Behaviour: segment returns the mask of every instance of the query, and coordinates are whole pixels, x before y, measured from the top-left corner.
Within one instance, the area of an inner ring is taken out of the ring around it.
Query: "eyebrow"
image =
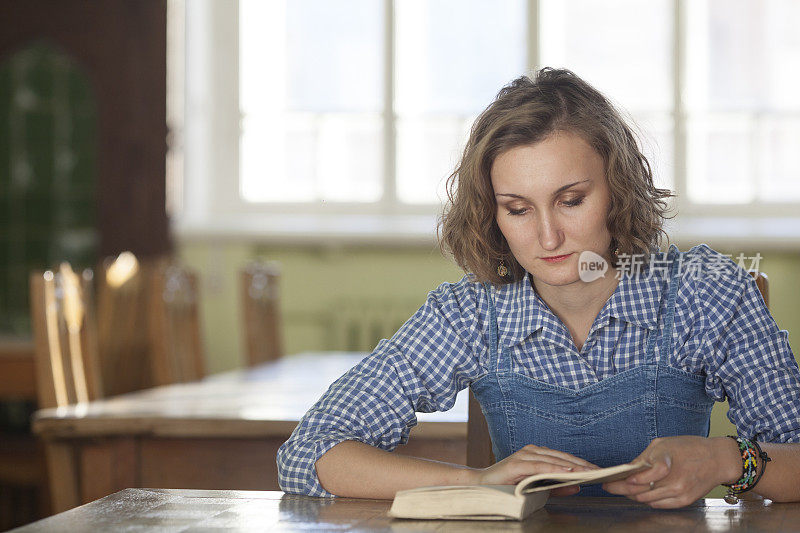
[[[555,196],[564,191],[576,185],[587,182],[592,181],[589,179],[585,179],[568,184],[561,187],[556,190],[552,193],[552,196]],[[501,196],[514,198],[525,199],[527,200],[527,198],[521,195],[510,193],[496,193],[495,196],[497,197]]]

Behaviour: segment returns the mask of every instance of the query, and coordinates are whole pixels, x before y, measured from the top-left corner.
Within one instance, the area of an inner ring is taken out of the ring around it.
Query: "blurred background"
[[[440,282],[460,280],[462,272],[438,251],[435,231],[446,179],[453,169],[474,119],[506,82],[544,66],[568,67],[609,96],[635,124],[659,185],[674,190],[676,218],[667,225],[671,240],[683,250],[701,242],[769,273],[772,313],[796,350],[800,325],[800,98],[800,1],[784,0],[107,0],[1,0],[0,5],[0,337],[15,342],[31,338],[28,274],[65,260],[84,268],[127,250],[141,259],[173,256],[200,274],[200,318],[208,374],[240,367],[246,359],[237,274],[246,263],[261,258],[280,264],[280,311],[285,354],[324,350],[368,350],[402,323]],[[11,400],[1,407],[6,426],[25,425],[33,404]]]
[[[211,372],[237,367],[242,351],[233,272],[253,256],[281,262],[286,352],[349,347],[331,331],[333,316],[345,302],[353,307],[391,307],[397,318],[412,314],[431,288],[462,275],[435,247],[435,229],[447,176],[453,169],[473,120],[506,82],[542,66],[569,67],[608,95],[636,124],[660,185],[677,191],[677,217],[670,226],[670,238],[683,249],[702,242],[731,255],[762,253],[761,265],[777,288],[771,308],[782,329],[800,329],[800,306],[794,274],[800,267],[800,98],[800,40],[793,28],[800,19],[800,3],[790,0],[683,1],[483,0],[189,0],[132,2],[108,0],[87,5],[79,2],[3,2],[0,83],[0,334],[28,336],[27,272],[64,259],[88,266],[101,257],[129,250],[143,257],[173,251],[202,272],[203,319]]]

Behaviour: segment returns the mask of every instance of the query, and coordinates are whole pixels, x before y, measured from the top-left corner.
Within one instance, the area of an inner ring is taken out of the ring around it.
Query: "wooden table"
[[[658,511],[623,498],[555,498],[523,522],[451,521],[424,521],[391,519],[386,514],[391,502],[382,500],[326,499],[287,495],[280,492],[177,490],[155,489],[126,489],[86,505],[34,523],[14,531],[21,533],[53,531],[81,531],[104,532],[154,530],[163,531],[354,531],[407,531],[468,532],[499,531],[574,532],[621,531],[637,532],[774,531],[800,531],[800,504],[778,504],[767,501],[748,501],[732,506],[719,499],[705,499],[683,509]]]
[[[44,439],[51,479],[51,497],[55,511],[60,512],[129,487],[156,487],[194,489],[278,490],[275,456],[279,447],[288,437],[300,418],[335,379],[362,358],[365,353],[303,353],[260,367],[217,375],[195,383],[170,385],[81,405],[38,411],[34,421],[34,431]],[[454,408],[447,413],[421,414],[408,444],[397,449],[402,453],[464,464],[466,460],[467,395],[465,390]]]

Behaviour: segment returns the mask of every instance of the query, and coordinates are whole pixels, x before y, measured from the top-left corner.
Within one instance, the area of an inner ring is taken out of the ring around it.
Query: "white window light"
[[[444,192],[444,180],[456,164],[473,119],[504,83],[539,65],[570,67],[616,101],[638,123],[645,151],[654,167],[657,184],[677,191],[679,216],[688,225],[692,216],[796,216],[800,202],[800,168],[793,154],[800,138],[800,103],[787,90],[800,80],[800,46],[786,21],[796,19],[797,2],[737,0],[737,10],[718,0],[591,1],[585,0],[505,0],[501,2],[441,0],[245,0],[221,3],[193,0],[187,3],[187,114],[186,139],[188,194],[185,211],[199,216],[182,218],[219,231],[291,239],[298,236],[285,228],[302,226],[311,240],[336,226],[335,235],[358,241],[373,233],[362,231],[365,220],[379,227],[388,241],[412,228],[431,228],[411,240],[429,243]],[[751,57],[743,66],[724,54],[736,46],[725,37],[746,20],[757,30],[738,34]],[[192,81],[192,53],[208,58],[205,95]],[[205,18],[195,13],[209,31],[192,30],[192,10],[205,10]],[[206,149],[192,148],[192,132]],[[725,92],[732,81],[740,83],[732,93]],[[193,120],[206,128],[192,128]]]

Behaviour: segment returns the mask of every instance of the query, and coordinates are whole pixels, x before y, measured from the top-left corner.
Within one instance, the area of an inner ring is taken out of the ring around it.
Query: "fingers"
[[[677,497],[668,498],[654,502],[649,504],[651,508],[669,509],[680,508],[692,503],[697,499],[688,499],[684,496]]]
[[[661,487],[655,486],[652,490],[645,490],[645,491],[635,495],[634,500],[647,504],[661,500],[671,499],[681,495],[674,487],[668,486]]]
[[[540,456],[548,456],[560,459],[569,463],[591,469],[600,468],[595,465],[585,460],[568,453],[534,445],[527,445],[520,450],[520,452],[534,453]]]
[[[613,494],[621,495],[631,497],[651,490],[649,484],[635,484],[629,483],[625,480],[602,484],[603,489]]]
[[[515,458],[521,461],[541,463],[547,464],[564,468],[565,469],[578,471],[591,469],[589,467],[559,458],[543,454],[520,454]]]
[[[674,508],[686,506],[703,496],[700,494],[695,494],[681,486],[671,485],[670,486],[660,487],[654,486],[653,490],[647,491],[631,498],[635,500],[648,505],[654,508]]]
[[[603,485],[603,489],[614,494],[628,496],[634,496],[653,491],[656,483],[665,479],[671,471],[669,460],[653,461],[653,466],[643,471],[622,480],[607,483]]]
[[[520,458],[516,458],[508,463],[506,468],[513,477],[512,483],[516,483],[531,475],[558,472],[564,472],[573,471],[577,468],[584,468],[580,467],[566,466],[543,460],[529,460]]]
[[[598,468],[588,462],[570,454],[547,448],[529,445],[517,451],[505,460],[514,476],[514,483],[518,482],[530,475],[553,472],[580,471]],[[568,491],[566,495],[575,493]]]
[[[644,485],[625,483],[625,481],[620,481],[602,485],[604,490],[616,494],[626,496],[636,501],[647,503],[661,499],[675,496],[675,489],[667,486],[659,487],[655,483],[652,485],[648,484]]]
[[[514,484],[531,475],[556,472],[579,471],[599,468],[591,463],[567,453],[532,445],[524,447],[505,459],[485,469],[479,477],[479,483],[486,484]]]
[[[631,499],[638,502],[644,503],[654,508],[676,508],[685,506],[691,503],[701,496],[695,497],[691,496],[684,488],[669,485],[660,487],[655,483],[651,489],[649,484],[645,485],[627,484],[623,481],[619,481],[602,485],[605,490],[612,493],[626,496]]]
[[[714,462],[707,459],[713,455],[713,450],[706,438],[694,436],[675,436],[654,439],[637,459],[647,461],[652,466],[625,479],[603,485],[608,492],[626,496],[633,500],[644,503],[654,508],[676,508],[688,505],[705,494],[717,484]]]
[[[669,473],[671,469],[671,461],[669,456],[666,456],[659,460],[653,460],[649,462],[653,465],[651,467],[643,471],[637,473],[624,480],[630,483],[649,485],[650,482],[656,482],[666,477]]]
[[[670,469],[668,464],[664,462],[658,462],[653,468],[626,479],[602,485],[604,489],[612,493],[626,496],[632,500],[646,504],[654,508],[676,508],[688,505],[705,494],[706,490],[701,488],[699,492],[697,487],[701,485],[698,480],[685,472]]]

